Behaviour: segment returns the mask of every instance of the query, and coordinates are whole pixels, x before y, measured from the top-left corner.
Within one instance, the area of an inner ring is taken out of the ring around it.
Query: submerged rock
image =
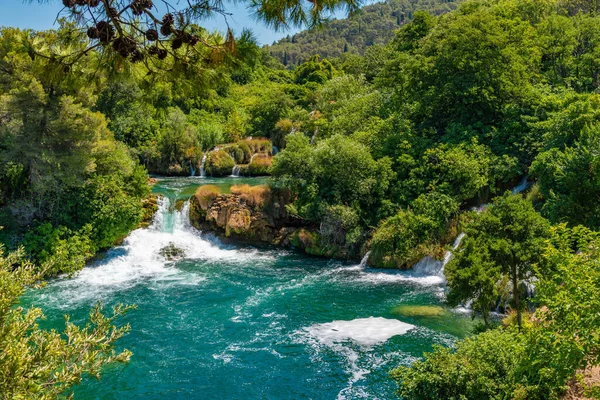
[[[400,305],[392,309],[392,313],[396,315],[412,317],[438,317],[442,316],[447,312],[444,308],[439,306],[417,305]]]
[[[185,251],[177,247],[172,243],[168,243],[170,244],[166,246],[159,250],[159,254],[165,258],[170,261],[174,261],[182,258],[185,257]]]

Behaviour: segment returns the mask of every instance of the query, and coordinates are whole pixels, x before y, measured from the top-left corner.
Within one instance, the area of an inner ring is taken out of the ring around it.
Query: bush
[[[259,154],[254,157],[249,165],[247,171],[248,175],[252,176],[256,176],[267,175],[271,166],[272,162],[272,157],[267,155]]]
[[[232,170],[235,165],[235,161],[233,159],[226,151],[222,150],[218,150],[209,153],[206,162],[205,166],[206,174],[212,176],[227,176],[231,174]]]
[[[37,263],[46,265],[48,269],[46,273],[47,276],[54,276],[63,273],[72,273],[83,268],[87,260],[93,256],[95,250],[90,239],[92,231],[91,225],[87,225],[78,232],[74,232],[63,226],[55,228],[49,223],[45,223],[26,233],[23,244],[29,256]]]
[[[232,194],[241,196],[241,199],[245,201],[248,204],[253,207],[264,207],[270,201],[271,197],[271,192],[269,187],[265,185],[251,186],[247,184],[241,185],[235,185],[231,186],[230,190]]]
[[[359,250],[355,245],[359,243],[363,236],[363,233],[359,225],[360,221],[357,212],[348,206],[338,205],[328,207],[324,215],[320,228],[321,240],[324,244],[344,247],[355,251]]]
[[[197,202],[200,206],[202,210],[206,211],[211,205],[213,200],[220,194],[220,190],[217,186],[213,185],[204,185],[199,187],[196,191],[194,195]]]
[[[401,385],[398,394],[403,398],[417,400],[442,399],[519,399],[519,388],[516,382],[516,372],[525,350],[524,336],[511,330],[493,329],[458,343],[455,351],[439,346],[431,353],[425,353],[423,361],[417,361],[410,367],[401,367],[393,370],[392,377]]]
[[[179,163],[178,163],[171,165],[167,168],[167,172],[166,170],[168,176],[180,176],[185,175],[189,172],[183,168]]]
[[[413,208],[402,210],[397,214],[381,223],[373,236],[371,243],[372,253],[370,259],[375,265],[388,268],[407,268],[424,256],[437,254],[436,248],[440,250],[442,237],[446,231],[453,215],[458,211],[458,203],[449,196],[433,192],[426,195],[419,196],[412,204]]]

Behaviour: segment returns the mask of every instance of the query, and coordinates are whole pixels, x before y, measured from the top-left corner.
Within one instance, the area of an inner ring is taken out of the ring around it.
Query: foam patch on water
[[[350,340],[360,345],[370,347],[384,342],[394,336],[403,335],[415,327],[413,325],[393,319],[388,319],[380,317],[370,317],[344,321],[335,321],[328,323],[317,324],[303,329],[322,343],[331,346],[336,343],[345,342]]]

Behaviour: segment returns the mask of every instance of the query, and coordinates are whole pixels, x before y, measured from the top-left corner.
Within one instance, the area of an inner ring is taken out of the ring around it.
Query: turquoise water
[[[25,301],[43,307],[49,321],[62,321],[62,315],[68,313],[77,321],[83,321],[90,307],[99,299],[108,306],[120,302],[137,304],[138,308],[122,319],[132,325],[132,332],[119,342],[119,348],[131,349],[133,356],[129,364],[113,366],[105,371],[100,381],[88,378],[74,390],[76,399],[394,399],[395,383],[388,378],[389,370],[398,365],[407,365],[437,344],[450,345],[471,328],[471,318],[451,310],[435,308],[436,313],[398,312],[399,305],[442,305],[443,285],[439,276],[419,273],[390,272],[367,269],[359,265],[308,257],[288,250],[227,245],[190,227],[187,220],[187,205],[179,213],[170,206],[173,199],[188,195],[190,184],[176,178],[158,183],[154,191],[169,195],[159,202],[160,208],[151,227],[132,232],[123,245],[110,251],[104,259],[86,268],[74,278],[53,281],[44,289],[30,293]],[[172,244],[183,250],[186,257],[170,262],[160,255],[160,249]]]

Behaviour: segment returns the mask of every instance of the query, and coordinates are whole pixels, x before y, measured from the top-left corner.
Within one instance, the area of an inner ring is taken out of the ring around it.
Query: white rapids
[[[107,298],[115,291],[124,290],[150,280],[153,285],[197,285],[207,279],[202,274],[178,269],[172,260],[164,255],[164,248],[175,248],[180,251],[185,259],[224,261],[232,263],[242,263],[252,259],[271,259],[270,254],[261,254],[258,250],[227,248],[215,240],[209,240],[189,224],[189,202],[184,203],[180,210],[174,210],[168,198],[160,197],[158,201],[159,208],[151,225],[147,228],[140,228],[130,233],[121,245],[108,251],[105,257],[82,270],[71,278],[65,278],[52,282],[53,289],[66,291],[69,295],[61,296],[51,295],[53,299],[62,298],[66,303],[61,306],[67,307],[72,303],[80,301],[88,301]]]

